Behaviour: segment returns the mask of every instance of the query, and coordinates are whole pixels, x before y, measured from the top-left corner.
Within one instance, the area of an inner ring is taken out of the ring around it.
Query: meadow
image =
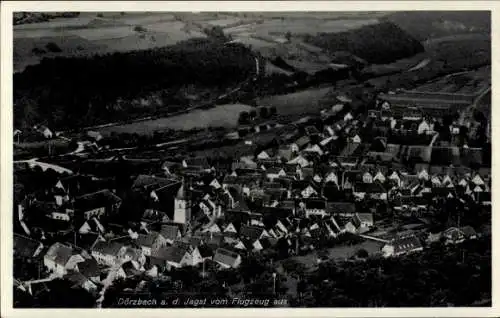
[[[320,110],[325,107],[325,103],[331,91],[331,87],[325,87],[321,88],[317,88],[305,90],[289,94],[281,95],[276,95],[263,98],[257,101],[258,105],[263,106],[273,106],[277,108],[277,113],[280,115],[289,115],[307,113],[316,113]]]
[[[185,114],[174,116],[150,120],[115,126],[107,127],[100,129],[101,134],[107,135],[113,132],[118,133],[154,134],[154,132],[168,129],[181,130],[189,130],[197,128],[222,127],[237,127],[239,115],[241,111],[250,111],[253,107],[242,104],[227,104],[218,106],[214,108],[206,110],[199,109]]]

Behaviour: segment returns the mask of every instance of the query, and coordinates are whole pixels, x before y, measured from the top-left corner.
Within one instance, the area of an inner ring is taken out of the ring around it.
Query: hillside
[[[150,114],[156,110],[151,104],[133,105],[130,101],[137,98],[149,98],[151,93],[162,91],[161,99],[156,107],[179,105],[184,108],[190,101],[178,96],[180,89],[188,84],[195,87],[189,94],[196,95],[200,88],[216,91],[222,89],[246,78],[254,71],[255,65],[251,52],[240,45],[224,45],[220,42],[201,39],[185,41],[170,47],[89,57],[44,59],[40,64],[27,67],[23,72],[14,75],[14,98],[16,126],[30,126],[40,123],[43,117],[51,127],[63,128],[93,125],[106,120],[117,120],[131,116],[135,112],[141,115]],[[118,103],[119,99],[127,102]]]
[[[396,12],[384,18],[388,21],[394,23],[413,37],[420,41],[425,41],[434,38],[458,34],[471,33],[491,33],[491,13],[486,11],[412,11],[410,12]]]
[[[422,44],[392,22],[383,22],[382,23],[365,26],[350,31],[337,33],[322,33],[315,36],[305,36],[305,41],[309,43],[325,49],[331,53],[338,51],[347,51],[371,63],[389,63],[396,60],[414,55],[424,51]]]

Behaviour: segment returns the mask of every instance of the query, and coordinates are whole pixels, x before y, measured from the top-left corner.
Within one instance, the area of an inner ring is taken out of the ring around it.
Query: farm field
[[[127,124],[117,126],[107,127],[100,129],[101,134],[106,135],[110,134],[111,132],[120,133],[152,134],[156,131],[168,129],[183,130],[188,130],[198,128],[221,127],[234,127],[237,125],[240,112],[245,111],[249,111],[253,107],[242,104],[228,104],[218,106],[214,108],[206,110],[195,110],[189,113],[176,116],[169,117],[150,120]]]
[[[289,94],[281,95],[276,95],[263,98],[257,101],[258,105],[263,106],[275,106],[279,115],[288,115],[304,113],[316,113],[325,106],[324,104],[328,95],[332,91],[331,87],[320,88],[310,89]]]
[[[477,95],[487,88],[491,86],[491,67],[485,67],[474,71],[459,73],[443,77],[420,86],[411,91],[426,93],[449,93],[467,95]]]
[[[88,12],[77,18],[59,18],[46,22],[18,25],[14,26],[14,71],[22,71],[27,65],[36,64],[44,57],[69,56],[100,54],[118,51],[126,51],[151,48],[172,45],[187,39],[206,36],[201,30],[188,24],[190,20],[180,21],[171,13],[127,13],[123,15],[117,12],[102,13]],[[60,47],[60,52],[51,52],[45,48],[50,41]],[[136,27],[142,28],[139,32]],[[210,14],[208,18],[214,18]]]

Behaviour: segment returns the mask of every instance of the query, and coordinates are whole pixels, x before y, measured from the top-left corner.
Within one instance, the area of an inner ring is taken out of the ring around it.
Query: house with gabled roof
[[[308,136],[302,136],[290,145],[290,150],[291,148],[292,152],[298,152],[305,148],[310,142],[310,140]]]
[[[414,235],[409,235],[407,236],[397,237],[393,239],[382,247],[382,252],[384,257],[395,257],[406,254],[416,252],[422,251],[423,247],[419,239]]]
[[[308,161],[304,156],[300,155],[299,155],[295,157],[286,163],[289,165],[297,165],[301,167],[306,167],[310,165],[309,159]]]
[[[13,247],[14,249],[14,257],[26,258],[30,258],[30,259],[38,257],[42,251],[44,246],[40,241],[32,239],[32,238],[14,233]]]
[[[75,216],[80,215],[88,220],[95,216],[95,217],[99,217],[105,215],[111,215],[117,211],[120,206],[122,202],[121,198],[116,195],[111,191],[106,189],[95,192],[83,195],[75,198],[75,202],[73,204],[72,210]]]
[[[68,271],[75,269],[77,263],[84,260],[82,256],[80,255],[71,247],[58,242],[51,245],[44,256],[44,264],[47,269],[60,277],[64,276]]]
[[[320,216],[324,216],[327,214],[326,209],[326,201],[323,199],[307,199],[309,200],[305,200],[304,204],[305,216],[308,218],[313,215]]]
[[[224,269],[233,268],[238,268],[241,263],[242,259],[240,255],[237,252],[233,251],[223,248],[218,248],[215,253],[213,259],[220,267]]]
[[[155,251],[151,256],[151,260],[153,264],[158,266],[163,269],[178,268],[185,266],[193,266],[199,264],[202,260],[200,255],[198,249],[193,250],[196,260],[194,260],[193,255],[186,246],[176,245],[164,247]]]
[[[156,231],[151,231],[147,234],[139,234],[135,242],[142,250],[145,256],[151,256],[152,251],[167,245],[167,239],[160,233]]]
[[[116,241],[102,242],[104,241],[99,241],[91,248],[91,254],[99,264],[105,265],[110,267],[115,265],[119,263],[121,256],[126,249],[127,248],[123,244]]]
[[[348,217],[352,217],[355,215],[356,211],[356,207],[354,203],[350,202],[334,202],[328,201],[327,204],[326,210],[328,214],[333,216]]]

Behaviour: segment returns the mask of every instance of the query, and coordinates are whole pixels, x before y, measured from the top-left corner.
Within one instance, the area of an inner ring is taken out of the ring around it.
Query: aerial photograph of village
[[[14,12],[13,20],[13,212],[13,308],[168,308],[427,307],[492,307],[491,206],[491,11],[213,12],[65,12]]]

